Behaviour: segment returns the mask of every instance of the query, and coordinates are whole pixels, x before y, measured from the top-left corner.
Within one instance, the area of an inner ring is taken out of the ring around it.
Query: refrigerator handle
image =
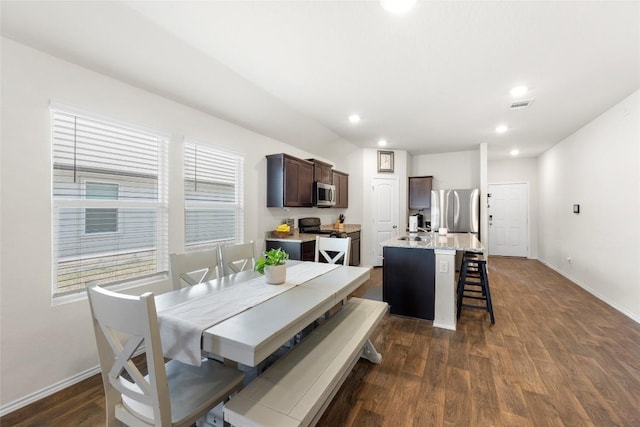
[[[460,225],[459,223],[460,211],[460,199],[459,195],[457,191],[454,191],[454,212],[453,231],[454,231],[458,230]],[[451,231],[453,230],[448,230]]]

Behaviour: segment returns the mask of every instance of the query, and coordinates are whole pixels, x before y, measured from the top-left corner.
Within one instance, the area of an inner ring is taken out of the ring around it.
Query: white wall
[[[637,91],[539,157],[539,259],[640,323],[640,92]],[[580,214],[572,213],[572,204],[580,204]]]
[[[181,251],[183,243],[182,164],[182,141],[185,136],[201,142],[222,146],[245,155],[245,239],[259,241],[258,248],[263,246],[264,232],[272,229],[286,217],[321,216],[326,223],[332,222],[343,211],[351,223],[361,223],[361,208],[336,211],[313,208],[285,210],[266,208],[266,154],[284,152],[304,158],[319,157],[184,106],[2,38],[2,92],[1,175],[1,238],[0,307],[1,322],[0,411],[6,412],[82,377],[98,365],[96,347],[86,300],[54,306],[51,300],[51,146],[49,102],[55,101],[107,117],[152,128],[170,135],[170,251]],[[341,170],[351,174],[350,184],[352,195],[358,192],[352,187],[362,180],[348,169],[358,161],[361,151],[344,140],[327,145],[324,160],[338,159]],[[152,286],[137,288],[134,292],[167,290],[169,286],[166,280]],[[352,203],[357,204],[360,200],[353,196]],[[362,168],[356,168],[356,173],[362,174]]]
[[[480,188],[480,155],[478,150],[413,156],[411,162],[410,176],[433,176],[433,189],[461,189]]]
[[[538,257],[538,229],[539,225],[538,216],[539,197],[538,184],[538,158],[516,158],[504,160],[494,160],[488,162],[488,184],[515,183],[528,183],[529,191],[529,222],[530,252],[529,257],[534,259]]]

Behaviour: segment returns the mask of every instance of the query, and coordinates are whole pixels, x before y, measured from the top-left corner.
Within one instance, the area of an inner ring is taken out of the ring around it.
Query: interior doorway
[[[398,182],[396,178],[377,178],[372,178],[373,204],[373,237],[372,242],[373,246],[372,250],[373,256],[372,260],[373,266],[383,266],[383,252],[380,243],[385,240],[398,235]]]
[[[507,183],[505,184],[488,184],[488,211],[489,237],[489,255],[529,257],[529,194],[528,183]]]

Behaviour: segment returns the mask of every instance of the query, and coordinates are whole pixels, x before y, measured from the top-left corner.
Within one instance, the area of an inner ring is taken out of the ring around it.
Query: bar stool
[[[495,320],[492,305],[489,285],[486,267],[486,259],[479,254],[466,253],[463,257],[462,265],[457,287],[457,318],[460,318],[462,307],[468,308],[485,310],[489,312],[491,323],[495,325]],[[464,298],[486,301],[484,305],[462,304]]]

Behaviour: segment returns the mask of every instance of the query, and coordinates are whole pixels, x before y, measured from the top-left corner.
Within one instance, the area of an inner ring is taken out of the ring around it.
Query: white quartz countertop
[[[467,233],[449,233],[446,235],[441,235],[435,233],[425,233],[409,234],[392,238],[381,242],[381,246],[388,247],[427,249],[440,249],[462,251],[480,252],[484,253],[485,248],[475,234]],[[416,236],[420,238],[420,240],[416,240]],[[408,239],[401,239],[405,237]]]

